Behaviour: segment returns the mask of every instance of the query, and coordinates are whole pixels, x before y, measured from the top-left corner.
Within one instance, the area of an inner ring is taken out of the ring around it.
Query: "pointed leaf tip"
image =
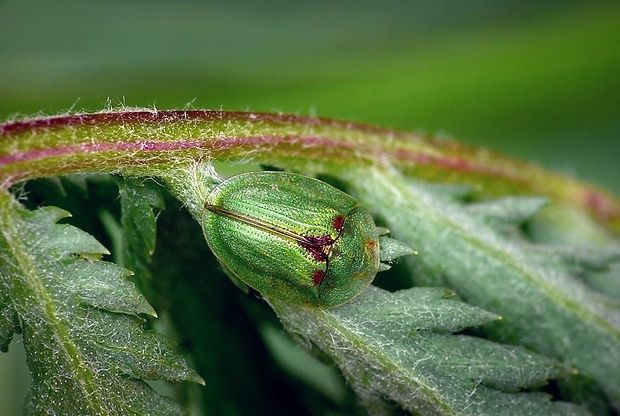
[[[379,237],[380,256],[381,262],[389,262],[403,256],[412,255],[417,255],[418,253],[413,249],[403,242],[396,239],[384,236]]]

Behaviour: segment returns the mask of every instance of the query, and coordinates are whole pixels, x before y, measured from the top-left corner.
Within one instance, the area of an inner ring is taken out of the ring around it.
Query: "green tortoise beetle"
[[[236,278],[265,295],[292,303],[327,308],[336,306],[352,300],[369,286],[379,269],[380,260],[378,231],[368,211],[349,195],[321,181],[294,173],[263,171],[243,173],[229,178],[216,186],[207,197],[203,228],[207,243],[220,262]]]

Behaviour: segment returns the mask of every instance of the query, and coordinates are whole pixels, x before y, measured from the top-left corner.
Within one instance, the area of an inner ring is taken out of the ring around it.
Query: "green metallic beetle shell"
[[[263,294],[292,303],[324,307],[333,307],[349,301],[359,294],[372,282],[379,268],[379,243],[377,230],[370,214],[347,194],[321,181],[292,173],[264,171],[244,173],[227,179],[212,190],[207,199],[203,228],[207,242],[218,259],[235,277]]]

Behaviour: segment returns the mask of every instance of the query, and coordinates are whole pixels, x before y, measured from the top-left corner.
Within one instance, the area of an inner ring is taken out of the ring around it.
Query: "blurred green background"
[[[127,106],[294,112],[347,119],[401,129],[422,131],[483,145],[597,182],[620,192],[620,2],[521,1],[517,2],[475,1],[299,1],[38,1],[0,2],[0,119],[15,115],[52,114],[69,110],[98,110],[110,106]]]
[[[436,134],[488,147],[591,181],[620,193],[620,1],[539,1],[499,2],[488,0],[451,2],[445,1],[243,1],[66,1],[0,1],[0,119],[5,120],[19,116],[132,106],[163,109],[184,108],[289,112],[347,119],[401,129]],[[9,354],[0,354],[0,401],[4,414],[21,413],[9,405],[21,404],[27,377],[20,348],[14,343]]]

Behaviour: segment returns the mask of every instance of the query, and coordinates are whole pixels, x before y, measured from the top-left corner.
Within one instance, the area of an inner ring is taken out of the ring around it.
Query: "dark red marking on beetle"
[[[322,246],[331,245],[335,242],[334,241],[330,235],[327,235],[323,236],[304,236],[303,239],[307,244],[315,246]]]
[[[336,231],[340,233],[342,230],[344,222],[344,217],[340,215],[333,219],[333,227]]]
[[[319,286],[324,278],[326,273],[324,271],[320,270],[316,270],[314,273],[313,278],[314,284],[315,286]]]
[[[333,245],[334,241],[331,236],[327,235],[323,236],[305,236],[297,242],[304,248],[313,256],[316,261],[327,261],[330,250],[331,245]]]

